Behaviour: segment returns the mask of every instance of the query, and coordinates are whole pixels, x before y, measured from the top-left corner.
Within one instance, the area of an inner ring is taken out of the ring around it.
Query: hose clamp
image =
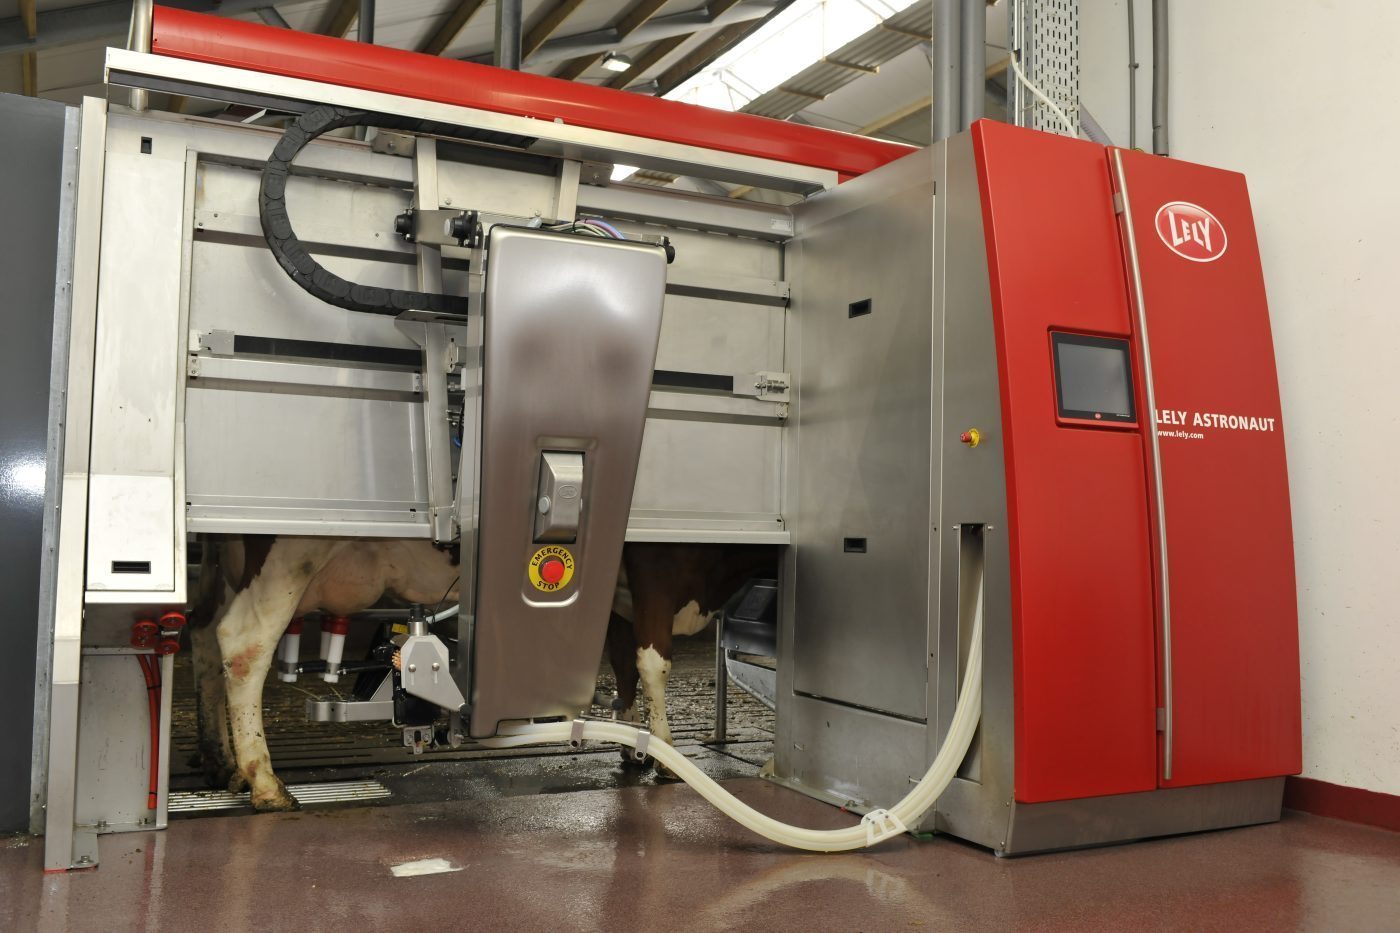
[[[866,814],[860,821],[866,832],[866,847],[872,846],[893,836],[900,835],[908,831],[906,826],[896,815],[885,809],[875,809]]]
[[[642,729],[637,730],[637,741],[632,754],[633,759],[640,762],[646,760],[651,734],[648,730]]]

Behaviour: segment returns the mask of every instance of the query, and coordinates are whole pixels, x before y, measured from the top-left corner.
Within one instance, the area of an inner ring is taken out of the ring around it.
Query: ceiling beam
[[[417,50],[427,54],[441,55],[457,38],[484,4],[484,0],[461,0],[433,34]]]
[[[100,0],[92,3],[58,9],[37,11],[35,19],[37,38],[31,40],[22,15],[0,19],[0,54],[32,51],[106,38],[117,38],[124,42],[128,29],[131,11],[131,0]],[[217,13],[227,16],[250,12],[268,6],[268,0],[175,0],[170,5],[194,12]]]
[[[331,7],[323,21],[321,28],[316,30],[321,34],[343,39],[358,17],[360,6],[359,0],[338,0]]]
[[[692,34],[688,33],[655,42],[636,58],[628,70],[614,75],[605,82],[605,86],[612,88],[623,88],[628,84],[641,78],[645,72],[656,65],[690,38]]]
[[[733,23],[715,33],[658,76],[658,96],[664,96],[700,69],[755,30],[767,21],[766,17],[759,20]]]
[[[582,4],[585,0],[557,0],[554,4],[537,24],[527,32],[522,43],[522,63],[538,50]]]
[[[274,6],[269,5],[256,10],[257,14],[264,24],[284,29],[290,29],[292,28],[288,22]]]
[[[613,24],[612,28],[616,30],[619,43],[633,33],[663,7],[670,0],[640,0]],[[576,79],[588,70],[598,59],[596,53],[572,59],[556,72],[554,76],[570,80]]]
[[[740,0],[718,16],[712,17],[706,7],[654,17],[641,25],[628,38],[628,47],[639,47],[677,35],[691,35],[701,31],[742,23],[761,21],[784,7],[786,0]],[[621,40],[614,25],[602,28],[550,38],[530,59],[533,65],[561,63],[586,55],[597,56],[617,49]],[[492,56],[488,53],[463,57],[467,61],[490,64]]]

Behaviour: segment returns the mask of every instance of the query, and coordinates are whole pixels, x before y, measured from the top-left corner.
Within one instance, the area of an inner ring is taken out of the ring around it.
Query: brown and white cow
[[[263,729],[262,690],[282,635],[292,618],[315,610],[345,616],[372,608],[386,595],[423,606],[457,598],[458,569],[451,555],[426,541],[354,538],[249,536],[207,541],[199,599],[191,615],[193,660],[198,692],[200,753],[210,784],[226,783],[235,791],[247,786],[255,809],[269,811],[297,808],[297,803],[273,771]],[[624,551],[624,569],[630,588],[630,624],[626,591],[622,589],[609,625],[608,648],[616,678],[622,717],[637,720],[637,679],[645,690],[651,732],[665,741],[671,741],[665,698],[673,635],[697,633],[747,577],[771,573],[777,557],[773,548],[732,548],[716,545],[629,544]]]
[[[699,633],[748,578],[776,574],[778,555],[776,548],[765,546],[633,543],[624,547],[622,583],[610,619],[607,643],[609,658],[617,682],[619,717],[637,721],[637,692],[639,678],[647,706],[649,731],[665,742],[673,741],[666,709],[665,692],[672,665],[673,636]]]

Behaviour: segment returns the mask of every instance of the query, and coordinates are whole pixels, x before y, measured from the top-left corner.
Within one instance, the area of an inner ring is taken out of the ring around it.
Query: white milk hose
[[[793,848],[828,852],[861,849],[907,831],[908,826],[915,825],[950,784],[967,753],[980,717],[982,673],[982,605],[979,587],[966,670],[949,732],[926,774],[906,797],[886,810],[872,810],[858,825],[836,830],[814,830],[792,826],[764,815],[736,798],[671,745],[649,736],[644,750],[727,815],[759,835]],[[566,741],[593,740],[637,747],[643,735],[635,726],[617,722],[582,720],[578,721],[521,725],[481,744],[499,748]]]

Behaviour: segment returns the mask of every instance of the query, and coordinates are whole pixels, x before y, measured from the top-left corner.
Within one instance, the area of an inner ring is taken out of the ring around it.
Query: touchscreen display
[[[1058,389],[1058,402],[1061,417],[1088,420],[1135,421],[1128,342],[1124,340],[1052,333]]]

